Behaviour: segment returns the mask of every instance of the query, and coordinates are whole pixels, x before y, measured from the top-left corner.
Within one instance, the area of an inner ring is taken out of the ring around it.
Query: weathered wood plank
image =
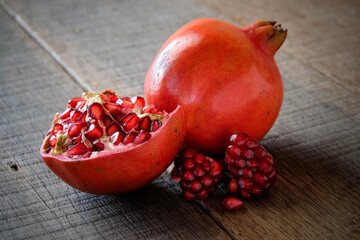
[[[284,105],[278,120],[263,142],[277,159],[279,179],[273,189],[257,200],[246,202],[246,210],[236,213],[223,213],[219,204],[224,195],[220,193],[206,200],[202,206],[233,238],[252,239],[356,239],[360,237],[359,224],[360,209],[359,168],[359,128],[360,116],[358,110],[360,106],[359,91],[359,31],[353,31],[358,21],[359,1],[302,1],[298,3],[291,1],[277,1],[270,4],[266,1],[226,1],[202,0],[198,2],[186,1],[122,1],[82,2],[16,1],[6,0],[7,4],[28,23],[31,28],[86,82],[95,89],[114,87],[125,95],[142,94],[142,82],[148,67],[157,51],[167,36],[188,21],[198,17],[227,17],[240,25],[245,25],[260,19],[276,19],[289,29],[288,39],[276,57],[284,79],[285,89]],[[172,189],[169,184],[167,190],[171,196],[179,196],[178,188]],[[89,208],[82,214],[89,214]],[[76,217],[73,222],[78,223]]]
[[[39,153],[39,148],[43,137],[50,125],[54,112],[63,110],[68,99],[79,94],[83,91],[36,43],[32,41],[0,7],[0,84],[2,91],[0,98],[0,225],[0,239],[162,239],[177,239],[181,238],[194,239],[207,239],[212,238],[229,239],[228,235],[218,227],[212,219],[195,205],[184,202],[179,193],[179,188],[169,181],[166,176],[161,177],[152,184],[133,193],[119,196],[98,196],[82,193],[68,186],[55,176],[44,164]]]

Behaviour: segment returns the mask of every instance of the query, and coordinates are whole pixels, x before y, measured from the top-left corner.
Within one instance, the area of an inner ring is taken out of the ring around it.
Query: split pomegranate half
[[[96,194],[112,194],[129,192],[140,188],[157,178],[169,166],[181,147],[185,137],[185,125],[182,107],[178,106],[172,113],[160,111],[153,105],[145,106],[145,101],[141,96],[131,99],[127,97],[120,97],[110,90],[106,90],[98,93],[84,93],[81,97],[77,97],[70,100],[65,111],[61,114],[55,114],[52,126],[45,138],[41,147],[41,156],[49,168],[59,177],[71,186],[81,191]]]

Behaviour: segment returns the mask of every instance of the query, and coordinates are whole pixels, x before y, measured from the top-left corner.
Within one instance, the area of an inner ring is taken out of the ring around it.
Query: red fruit
[[[144,85],[145,96],[149,104],[154,104],[159,108],[171,112],[179,103],[184,109],[187,130],[185,144],[209,156],[223,156],[230,136],[234,132],[243,132],[260,141],[274,123],[279,113],[283,97],[283,86],[280,74],[273,56],[285,40],[287,32],[273,22],[260,21],[243,28],[241,28],[221,20],[207,18],[193,21],[187,24],[174,33],[164,44],[155,58],[147,74]]]
[[[191,200],[195,199],[195,198],[203,200],[207,197],[208,193],[213,192],[218,184],[222,176],[223,170],[222,164],[217,160],[207,157],[199,153],[192,149],[183,149],[177,156],[175,160],[175,166],[172,171],[171,175],[173,179],[180,180],[180,185],[183,190],[183,195],[186,199]]]
[[[276,180],[276,172],[274,159],[257,141],[244,134],[233,134],[230,140],[230,144],[227,149],[224,161],[227,166],[232,178],[230,181],[228,186],[229,190],[232,194],[240,194],[244,197],[256,196],[262,193],[262,191],[270,188],[270,186],[274,184]]]
[[[244,205],[244,204],[240,199],[230,196],[226,198],[225,198],[222,203],[224,209],[228,211],[232,211],[242,209]]]
[[[149,183],[161,174],[170,164],[183,144],[185,136],[185,125],[182,108],[178,106],[172,113],[163,112],[156,114],[144,113],[141,98],[137,98],[137,103],[133,104],[129,98],[121,98],[109,89],[99,93],[86,93],[80,98],[74,98],[69,101],[67,110],[62,114],[55,114],[53,125],[43,142],[41,149],[41,155],[46,164],[54,173],[71,186],[82,191],[95,194],[111,194],[128,192],[140,188]],[[70,113],[82,112],[81,117],[77,118],[76,122],[70,122]],[[111,106],[123,112],[128,112],[120,119],[119,111],[111,111],[105,106]],[[140,118],[149,120],[139,128],[137,126]],[[151,131],[151,124],[154,120],[158,122],[156,130]],[[126,122],[119,123],[124,117],[129,116]],[[117,114],[112,116],[111,112]]]

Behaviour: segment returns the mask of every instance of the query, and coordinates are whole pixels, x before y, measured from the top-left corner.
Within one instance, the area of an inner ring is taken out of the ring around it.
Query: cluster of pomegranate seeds
[[[144,98],[138,97],[131,99],[127,97],[120,97],[110,90],[108,90],[98,93],[84,93],[82,97],[78,97],[74,98],[69,101],[66,109],[63,113],[55,115],[52,127],[48,133],[48,142],[45,152],[50,152],[57,155],[66,154],[69,158],[88,157],[107,148],[111,148],[119,145],[136,144],[140,144],[150,139],[153,132],[157,131],[161,126],[162,120],[167,113],[161,112],[153,105],[146,106]]]
[[[227,149],[224,161],[212,159],[201,154],[192,149],[187,148],[181,151],[174,160],[175,166],[170,174],[173,179],[180,180],[180,184],[184,197],[189,200],[199,199],[204,200],[208,194],[215,191],[216,187],[222,179],[222,175],[231,177],[228,185],[228,189],[231,195],[225,198],[222,203],[223,209],[227,211],[232,211],[242,209],[245,203],[239,198],[247,198],[260,195],[263,191],[268,189],[276,182],[276,171],[273,157],[255,140],[249,137],[245,134],[233,134],[230,139],[230,144]]]
[[[255,140],[244,134],[235,134],[231,136],[230,142],[231,142],[226,151],[226,155],[224,161],[227,165],[232,178],[228,186],[230,192],[234,194],[240,194],[242,197],[247,198],[261,194],[263,190],[269,189],[276,181],[276,172],[274,160],[272,156]]]
[[[198,199],[203,200],[207,197],[208,193],[214,192],[222,176],[223,172],[223,167],[221,162],[205,156],[199,153],[192,149],[185,149],[180,152],[175,160],[175,166],[171,173],[172,178],[175,179],[180,180],[180,185],[183,191],[183,195],[186,199],[191,200]]]

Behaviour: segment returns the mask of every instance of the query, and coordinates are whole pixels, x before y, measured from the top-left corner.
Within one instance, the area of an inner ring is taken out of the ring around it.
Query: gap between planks
[[[57,54],[55,50],[32,29],[30,25],[27,24],[19,14],[18,14],[2,0],[0,0],[0,5],[5,11],[21,28],[24,32],[48,54],[63,71],[69,75],[71,79],[80,85],[82,89],[86,92],[94,92],[91,86],[84,81],[76,72],[73,68],[72,68]]]

